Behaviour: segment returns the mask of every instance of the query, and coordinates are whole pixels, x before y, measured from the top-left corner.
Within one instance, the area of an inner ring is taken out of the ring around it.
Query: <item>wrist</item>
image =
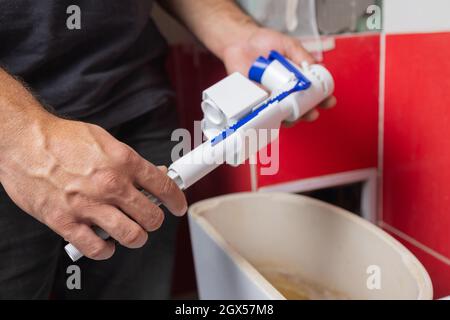
[[[238,19],[236,19],[225,28],[222,29],[223,35],[216,37],[217,43],[214,49],[210,48],[211,51],[219,58],[223,61],[226,55],[227,49],[236,45],[236,44],[248,42],[251,37],[260,27],[251,17],[243,14],[243,16]]]
[[[0,171],[3,170],[4,165],[8,160],[13,159],[15,155],[24,151],[27,153],[31,152],[35,144],[37,145],[42,144],[42,138],[45,132],[58,118],[44,110],[40,110],[36,109],[21,113],[12,115],[8,122],[2,125],[2,132],[0,135]]]

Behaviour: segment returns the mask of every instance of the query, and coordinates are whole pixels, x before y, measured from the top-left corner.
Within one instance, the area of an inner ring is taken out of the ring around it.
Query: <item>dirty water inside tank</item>
[[[391,236],[373,224],[349,212],[323,202],[300,195],[256,192],[223,196],[202,201],[190,207],[189,214],[198,282],[202,298],[227,299],[236,297],[244,299],[297,299],[324,300],[337,299],[341,300],[358,299],[432,299],[432,285],[426,270],[410,252]],[[393,281],[385,281],[382,290],[367,290],[367,267],[375,262],[385,270],[383,276]],[[233,281],[227,280],[217,274],[233,274]]]
[[[342,293],[311,281],[299,274],[291,274],[284,271],[278,270],[271,268],[258,268],[258,270],[266,279],[274,287],[288,300],[349,300],[350,298]]]

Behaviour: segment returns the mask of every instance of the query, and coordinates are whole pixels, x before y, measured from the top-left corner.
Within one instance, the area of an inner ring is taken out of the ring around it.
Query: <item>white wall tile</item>
[[[385,33],[404,33],[429,32],[450,31],[450,0],[384,0],[383,8],[384,26]]]

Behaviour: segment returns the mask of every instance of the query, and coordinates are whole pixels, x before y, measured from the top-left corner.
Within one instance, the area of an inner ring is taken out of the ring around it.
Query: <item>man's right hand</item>
[[[97,126],[80,122],[61,119],[49,114],[42,119],[34,121],[26,128],[18,131],[17,135],[11,138],[15,142],[9,144],[7,153],[2,155],[0,160],[0,182],[13,201],[22,209],[49,227],[74,245],[87,257],[98,260],[110,258],[113,254],[115,247],[113,242],[103,240],[97,236],[91,228],[95,225],[100,227],[121,244],[130,248],[142,247],[148,238],[147,231],[154,231],[160,227],[164,218],[163,211],[144,196],[139,190],[144,189],[158,198],[174,215],[183,215],[187,207],[185,196],[172,180],[162,171],[141,157],[128,146],[118,141],[103,129]]]

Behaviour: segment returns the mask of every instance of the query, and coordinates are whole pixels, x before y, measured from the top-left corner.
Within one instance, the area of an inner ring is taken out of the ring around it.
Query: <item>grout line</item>
[[[377,172],[376,168],[368,168],[366,169],[359,169],[350,171],[300,179],[261,187],[257,190],[260,192],[282,192],[295,193],[306,192],[316,190],[344,185],[357,182],[363,182],[364,186],[361,195],[362,217],[375,224],[377,220],[376,201],[377,186],[376,182],[377,176]]]
[[[254,192],[258,190],[258,185],[257,166],[257,155],[254,155],[254,158],[250,157],[249,161],[250,171],[250,175],[251,191]]]
[[[424,244],[423,244],[405,233],[390,225],[383,221],[380,221],[379,224],[380,227],[385,229],[401,238],[406,241],[437,259],[445,264],[449,265],[450,267],[450,258],[449,258],[442,254],[437,252]]]
[[[270,185],[259,188],[259,191],[264,192],[304,192],[347,184],[357,182],[369,180],[375,173],[377,169],[371,168],[367,168],[365,169],[359,169],[350,171],[335,173],[320,176],[316,176],[309,178],[304,178]]]
[[[449,30],[447,29],[441,29],[437,30],[413,30],[397,31],[393,31],[386,33],[389,35],[397,36],[408,35],[420,35],[435,34],[439,34],[443,33],[444,34],[449,33]]]
[[[373,31],[366,31],[362,32],[351,32],[335,34],[330,34],[320,35],[323,37],[332,37],[336,39],[346,38],[350,38],[367,37],[380,35],[383,32]]]
[[[385,84],[386,50],[386,35],[384,31],[380,35],[380,46],[379,87],[378,118],[379,116],[378,123],[378,186],[377,190],[378,204],[378,219],[383,221],[383,184],[384,162],[384,130],[385,108]]]

